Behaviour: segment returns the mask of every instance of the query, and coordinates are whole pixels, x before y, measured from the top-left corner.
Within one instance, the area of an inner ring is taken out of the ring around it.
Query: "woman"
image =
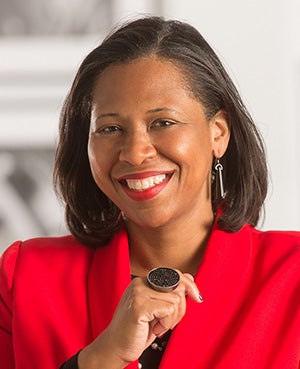
[[[196,30],[187,24],[152,17],[137,20],[125,25],[106,38],[103,43],[89,54],[80,67],[62,112],[55,170],[56,189],[65,203],[66,219],[72,236],[28,240],[14,243],[3,256],[1,267],[0,343],[1,360],[5,368],[78,368],[83,369],[104,368],[210,368],[298,368],[300,355],[299,272],[300,250],[300,232],[262,232],[255,229],[267,191],[267,171],[262,141],[233,84],[212,49]]]

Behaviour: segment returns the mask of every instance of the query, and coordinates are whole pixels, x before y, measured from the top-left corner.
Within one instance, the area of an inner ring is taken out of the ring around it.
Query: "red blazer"
[[[174,330],[160,365],[160,369],[295,369],[299,367],[300,353],[300,232],[260,232],[246,225],[241,231],[231,234],[214,228],[195,280],[205,300],[201,305],[188,299],[186,315]],[[61,363],[92,341],[109,323],[123,291],[130,282],[130,273],[127,234],[123,229],[114,238],[109,245],[94,250],[83,245],[70,236],[54,238],[39,238],[13,244],[2,256],[0,269],[0,369],[57,369]],[[137,362],[129,364],[128,368],[137,369]]]

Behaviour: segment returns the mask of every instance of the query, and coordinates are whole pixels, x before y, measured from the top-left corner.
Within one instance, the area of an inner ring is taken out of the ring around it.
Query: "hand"
[[[124,293],[116,310],[110,324],[107,328],[91,345],[95,356],[100,352],[105,353],[107,358],[110,354],[119,364],[114,367],[121,368],[125,366],[129,363],[138,359],[142,353],[154,340],[157,336],[159,337],[169,330],[174,328],[180,321],[184,315],[186,310],[186,296],[188,296],[196,302],[201,302],[198,289],[191,274],[183,274],[179,272],[181,280],[176,289],[171,292],[165,293],[156,291],[150,288],[145,278],[135,278],[130,284]]]

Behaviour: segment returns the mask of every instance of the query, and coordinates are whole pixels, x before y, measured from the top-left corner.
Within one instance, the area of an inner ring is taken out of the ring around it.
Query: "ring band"
[[[169,292],[173,290],[177,287],[180,282],[180,277],[179,273],[175,270],[170,268],[164,267],[157,267],[159,268],[152,269],[147,275],[147,280],[151,288],[157,291],[162,292]]]

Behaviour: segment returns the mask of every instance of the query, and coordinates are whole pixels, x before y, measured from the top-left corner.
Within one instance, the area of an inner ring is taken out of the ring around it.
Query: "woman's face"
[[[181,219],[185,221],[206,211],[211,212],[210,178],[213,155],[222,156],[225,150],[224,138],[228,133],[226,121],[222,112],[218,113],[210,121],[206,119],[203,106],[193,96],[185,85],[185,75],[171,62],[153,56],[145,58],[141,58],[129,63],[110,66],[99,76],[94,89],[88,148],[89,161],[94,179],[99,187],[126,215],[129,220],[141,226],[159,227]]]

